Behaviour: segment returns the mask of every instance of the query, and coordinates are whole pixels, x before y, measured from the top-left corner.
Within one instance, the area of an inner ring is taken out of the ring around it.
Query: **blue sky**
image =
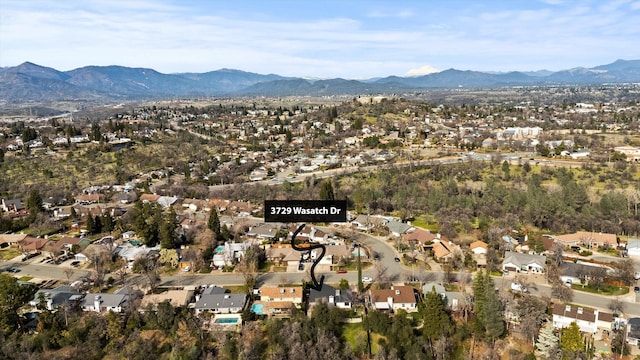
[[[399,1],[317,0],[195,1],[80,0],[76,1],[0,0],[0,66],[13,66],[28,61],[62,70],[69,70],[88,65],[117,65],[152,68],[164,73],[201,72],[230,68],[266,74],[273,73],[289,76],[336,77],[359,79],[392,75],[413,75],[452,68],[464,70],[501,71],[561,70],[579,66],[591,67],[612,62],[618,59],[640,59],[640,0],[619,1],[597,0],[514,0],[462,1],[414,0]]]

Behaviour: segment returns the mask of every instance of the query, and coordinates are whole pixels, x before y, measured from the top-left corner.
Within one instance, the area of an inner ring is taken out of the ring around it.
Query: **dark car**
[[[400,262],[400,258],[396,257],[394,259],[395,262]]]
[[[635,286],[634,288],[634,292],[637,293],[639,293],[640,292],[640,288],[639,286]]]
[[[20,272],[20,269],[14,268],[15,267],[10,267],[5,270],[8,272],[15,273]]]

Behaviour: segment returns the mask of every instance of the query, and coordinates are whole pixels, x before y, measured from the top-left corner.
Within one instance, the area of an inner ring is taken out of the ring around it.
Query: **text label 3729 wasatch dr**
[[[347,216],[347,204],[346,200],[265,200],[264,207],[264,216],[266,222],[346,222]]]

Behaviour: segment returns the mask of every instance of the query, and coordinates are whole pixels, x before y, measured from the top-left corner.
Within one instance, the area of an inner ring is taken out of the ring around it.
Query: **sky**
[[[227,68],[266,74],[301,77],[363,79],[393,75],[404,76],[418,75],[450,69],[485,71],[513,71],[558,70],[607,64],[619,59],[640,59],[640,0],[489,0],[483,1],[439,0],[397,0],[393,1],[359,0],[228,0],[123,0],[0,0],[0,67],[15,66],[27,61],[64,71],[90,65],[115,65],[151,68],[163,73],[204,72]]]

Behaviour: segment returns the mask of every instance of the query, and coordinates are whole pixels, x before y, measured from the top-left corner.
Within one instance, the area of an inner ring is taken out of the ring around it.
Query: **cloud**
[[[425,65],[418,68],[410,69],[410,70],[406,72],[404,76],[420,76],[438,72],[441,71],[435,68],[430,65]]]

